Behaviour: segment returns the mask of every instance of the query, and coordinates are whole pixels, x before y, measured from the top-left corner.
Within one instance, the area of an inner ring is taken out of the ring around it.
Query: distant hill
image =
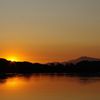
[[[79,57],[79,58],[68,61],[68,63],[71,63],[76,64],[83,61],[100,61],[100,59],[98,58],[89,57],[85,56],[81,56],[83,57]]]

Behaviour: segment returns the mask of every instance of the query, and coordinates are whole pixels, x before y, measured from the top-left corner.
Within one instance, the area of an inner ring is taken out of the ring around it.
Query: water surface
[[[0,100],[100,100],[100,78],[98,77],[80,77],[73,77],[61,75],[62,76],[58,75],[32,75],[34,76],[26,77],[19,76],[4,78],[6,79],[0,79]]]

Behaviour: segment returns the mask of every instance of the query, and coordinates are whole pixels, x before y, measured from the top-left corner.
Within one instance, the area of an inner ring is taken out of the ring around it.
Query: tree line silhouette
[[[8,61],[5,59],[0,59],[0,73],[5,74],[28,74],[39,73],[43,74],[41,73],[54,74],[62,74],[60,73],[68,75],[84,76],[100,76],[100,61],[86,61],[88,60],[81,61],[75,64],[71,63],[52,63],[42,64],[38,63],[22,62],[14,62]]]

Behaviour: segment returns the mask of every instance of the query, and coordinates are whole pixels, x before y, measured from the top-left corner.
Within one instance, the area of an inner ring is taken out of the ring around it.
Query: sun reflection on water
[[[9,89],[10,90],[15,89],[13,90],[18,90],[24,87],[26,83],[26,81],[22,78],[16,77],[12,77],[14,78],[8,78],[3,86],[4,86],[4,89]]]

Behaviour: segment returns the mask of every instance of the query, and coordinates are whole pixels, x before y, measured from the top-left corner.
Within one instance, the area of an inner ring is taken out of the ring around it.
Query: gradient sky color
[[[26,60],[34,62],[44,62],[59,61],[63,61],[71,59],[76,57],[83,56],[89,56],[96,57],[100,58],[100,0],[0,0],[0,57],[2,57],[7,58],[16,56],[19,60]]]

